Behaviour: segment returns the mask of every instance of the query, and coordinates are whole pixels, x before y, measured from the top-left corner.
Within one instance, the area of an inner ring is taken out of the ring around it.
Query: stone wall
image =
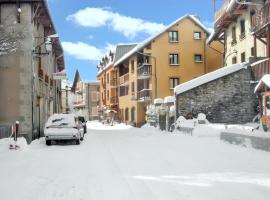
[[[252,79],[252,73],[250,67],[246,69],[242,69],[238,71],[215,80],[204,84],[183,93],[177,95],[176,105],[177,107],[177,116],[182,116],[186,117],[190,115],[196,117],[198,113],[205,113],[209,121],[213,123],[242,123],[251,122],[254,117],[257,113],[256,109],[258,104],[258,100],[254,92],[255,84],[249,83]]]

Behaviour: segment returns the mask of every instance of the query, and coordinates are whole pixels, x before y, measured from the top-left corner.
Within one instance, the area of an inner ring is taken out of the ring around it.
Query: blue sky
[[[165,26],[187,13],[198,15],[203,23],[209,27],[213,26],[214,11],[213,0],[132,0],[48,0],[54,23],[63,45],[65,53],[65,60],[68,79],[72,82],[77,67],[83,80],[96,80],[98,59],[107,51],[115,45],[119,43],[129,43],[140,42]],[[220,3],[222,0],[218,0]]]

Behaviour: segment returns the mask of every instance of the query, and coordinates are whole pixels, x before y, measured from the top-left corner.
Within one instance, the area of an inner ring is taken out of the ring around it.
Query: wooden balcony
[[[137,73],[138,79],[142,79],[151,77],[152,75],[152,65],[150,64],[145,63],[145,64],[140,65],[137,70]]]
[[[114,96],[110,98],[110,104],[114,104],[112,105],[118,104],[118,97],[116,96]]]
[[[224,2],[222,6],[219,10],[215,12],[215,21],[216,21],[226,13],[226,10],[228,6],[229,2],[229,0],[224,0]]]
[[[53,79],[50,79],[50,86],[53,87]]]
[[[152,89],[144,89],[138,92],[138,101],[140,102],[151,101],[152,99]]]
[[[120,85],[124,85],[128,84],[129,80],[129,73],[128,73],[124,75],[123,74],[120,78],[119,76],[119,83]]]
[[[38,71],[38,75],[39,79],[43,80],[44,78],[44,72],[42,68],[39,68]]]
[[[253,32],[257,32],[265,28],[270,25],[270,3],[268,2],[263,6],[261,10],[254,15],[252,17],[252,28],[251,28]]]
[[[117,78],[112,78],[114,79],[110,80],[110,86],[113,87],[118,87],[118,85]]]
[[[266,74],[270,74],[270,58],[266,59],[263,60],[259,61],[258,61],[252,64],[251,63],[252,70],[254,77],[255,80],[258,81]]]

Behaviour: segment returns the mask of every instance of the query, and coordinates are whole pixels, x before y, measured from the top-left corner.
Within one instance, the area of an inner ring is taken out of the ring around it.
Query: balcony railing
[[[44,76],[44,72],[43,69],[39,68],[38,71],[38,75],[39,79],[43,80]]]
[[[263,59],[265,60],[258,61],[253,64],[251,64],[254,77],[256,81],[258,81],[266,74],[270,74],[270,59]]]
[[[117,82],[117,78],[113,78],[110,82],[110,86],[113,87],[117,87],[118,86]]]
[[[119,84],[121,85],[128,84],[129,78],[129,73],[128,73],[120,77],[119,78]]]
[[[254,32],[258,30],[259,30],[264,27],[268,24],[270,23],[270,4],[268,3],[269,4],[265,4],[260,11],[256,13],[256,14],[252,16],[252,31],[254,31]]]
[[[110,103],[113,104],[118,104],[118,97],[116,96],[110,98]]]
[[[138,67],[137,71],[138,77],[139,79],[146,78],[150,77],[152,74],[152,65],[150,64],[142,64],[142,65]]]
[[[144,89],[138,92],[138,101],[144,102],[142,101],[148,101],[152,99],[152,89]]]
[[[217,11],[216,10],[215,17],[215,21],[217,21],[217,19],[218,19],[225,14],[227,8],[229,3],[229,0],[224,0],[224,2],[221,8]]]

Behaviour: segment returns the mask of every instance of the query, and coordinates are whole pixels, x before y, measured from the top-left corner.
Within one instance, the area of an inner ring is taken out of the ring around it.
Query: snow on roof
[[[154,99],[154,104],[163,104],[163,102],[164,102],[162,98],[156,98],[158,99]]]
[[[264,75],[257,85],[254,90],[254,93],[257,93],[261,87],[262,84],[265,84],[269,89],[270,87],[270,74],[265,74],[267,75]]]
[[[187,18],[191,19],[194,22],[199,26],[207,33],[210,35],[210,33],[206,26],[205,26],[193,15],[187,14],[183,16],[176,20],[172,23],[166,27],[161,31],[156,34],[153,35],[148,38],[141,43],[139,44],[134,48],[130,51],[126,53],[123,57],[116,62],[115,65],[116,66],[118,65],[131,56],[135,53],[143,48],[147,45],[153,40],[165,32],[176,24]]]
[[[164,103],[174,103],[176,99],[174,96],[168,96],[164,98]]]
[[[264,62],[268,60],[270,60],[270,58],[265,58],[267,59],[260,60],[255,62],[251,64],[252,67],[259,64]]]
[[[229,66],[223,67],[219,69],[194,79],[179,85],[174,88],[174,91],[176,95],[182,93],[199,86],[214,80],[225,76],[238,71],[242,69],[247,68],[247,62],[243,63],[242,63]]]
[[[236,0],[231,0],[228,5],[226,11],[226,12],[230,12],[236,4],[237,3]]]

